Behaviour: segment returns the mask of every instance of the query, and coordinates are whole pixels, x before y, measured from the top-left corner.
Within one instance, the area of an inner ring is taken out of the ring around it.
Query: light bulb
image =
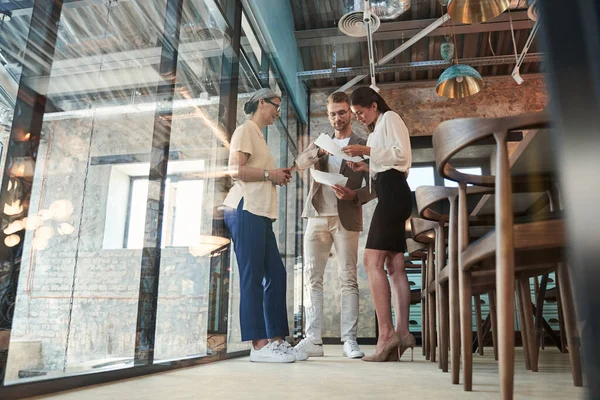
[[[63,221],[67,219],[72,215],[73,211],[73,204],[68,200],[56,200],[49,205],[49,210],[53,218],[60,221]]]
[[[20,239],[21,240],[19,236],[15,234],[13,234],[8,236],[7,236],[4,241],[5,245],[8,247],[13,247],[20,243]]]
[[[3,232],[7,235],[11,235],[23,229],[24,227],[23,222],[20,220],[16,220],[11,223],[5,228]]]
[[[74,232],[75,228],[71,225],[67,223],[61,223],[58,227],[58,233],[61,235],[69,235]]]

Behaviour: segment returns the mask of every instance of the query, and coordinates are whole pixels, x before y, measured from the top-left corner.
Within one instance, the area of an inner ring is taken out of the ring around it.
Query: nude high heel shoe
[[[399,347],[399,357],[400,359],[402,355],[409,347],[411,350],[411,363],[413,360],[414,353],[414,348],[416,345],[416,341],[415,337],[411,334],[410,334],[403,338],[402,337]]]
[[[366,356],[362,358],[363,361],[372,362],[398,361],[399,357],[399,353],[398,351],[401,345],[401,341],[400,337],[396,334],[386,345],[384,349],[380,352],[374,354],[370,356]]]

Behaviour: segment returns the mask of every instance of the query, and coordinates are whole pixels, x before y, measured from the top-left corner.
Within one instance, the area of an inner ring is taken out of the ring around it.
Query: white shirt
[[[392,111],[389,111],[379,115],[374,130],[369,136],[367,140],[367,146],[371,147],[370,154],[367,158],[370,158],[370,174],[373,179],[376,179],[376,174],[392,169],[404,172],[407,177],[412,161],[410,139],[408,130],[404,122],[398,114]]]
[[[319,202],[320,205],[317,211],[321,217],[332,216],[338,216],[338,211],[337,204],[338,200],[333,189],[329,186],[323,185],[321,187],[320,194],[321,198]],[[335,156],[328,156],[328,172],[333,173],[340,173],[342,158]],[[338,139],[334,137],[333,140],[340,148],[342,148],[348,145],[350,138]]]
[[[275,186],[270,180],[251,182],[246,182],[239,180],[234,180],[234,184],[224,201],[223,205],[233,208],[237,208],[242,198],[244,199],[244,204],[243,209],[256,215],[267,217],[274,220],[278,215],[278,211],[277,194]],[[239,151],[250,155],[249,156],[245,165],[263,170],[275,169],[275,160],[270,152],[263,134],[256,123],[249,119],[245,123],[239,126],[235,131],[232,137],[230,145],[230,154]]]

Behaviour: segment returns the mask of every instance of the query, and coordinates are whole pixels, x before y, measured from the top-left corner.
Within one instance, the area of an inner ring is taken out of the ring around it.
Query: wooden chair
[[[498,342],[501,399],[512,399],[514,382],[514,293],[516,288],[524,308],[522,314],[528,332],[523,343],[534,343],[533,316],[529,291],[528,278],[548,271],[561,259],[564,242],[564,225],[561,219],[545,220],[514,224],[512,204],[512,180],[521,182],[521,175],[528,178],[523,183],[533,183],[547,180],[546,171],[537,171],[535,163],[528,164],[521,174],[511,178],[507,141],[509,131],[540,129],[548,127],[546,114],[540,113],[523,116],[489,119],[461,119],[442,122],[434,132],[433,141],[437,169],[441,176],[459,183],[458,196],[458,251],[461,335],[464,382],[464,390],[472,391],[472,355],[469,347],[464,344],[471,344],[471,317],[472,271],[478,268],[484,269],[489,268],[494,277],[497,296]],[[467,187],[468,183],[495,188],[495,229],[473,243],[469,243],[467,203]],[[495,161],[495,175],[473,175],[459,172],[452,164],[452,157],[476,142],[494,137],[496,146]],[[578,362],[574,364],[575,343],[569,343],[574,373]],[[533,360],[535,356],[532,346],[528,346],[527,355]]]

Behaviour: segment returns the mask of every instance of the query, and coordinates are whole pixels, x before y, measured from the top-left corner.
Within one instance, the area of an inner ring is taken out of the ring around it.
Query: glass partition
[[[293,113],[284,82],[280,80],[240,2],[220,0],[175,0],[53,3],[55,12],[41,2],[0,2],[13,11],[0,15],[0,161],[4,172],[1,190],[3,239],[0,243],[0,387],[77,375],[156,365],[180,365],[181,360],[217,360],[250,348],[239,336],[239,280],[229,232],[224,228],[222,202],[232,183],[227,171],[230,135],[246,118],[242,111],[245,100],[261,85],[259,71],[270,71],[266,83],[282,95],[281,118],[264,132],[278,167],[289,166],[296,154],[298,132],[304,128]],[[300,264],[302,183],[296,176],[289,186],[278,189],[279,217],[274,229],[288,274],[288,304],[291,332],[294,326],[294,292]]]
[[[149,161],[154,124],[157,86],[162,80],[155,67],[162,50],[149,39],[162,35],[166,0],[150,2],[116,2],[108,6],[97,4],[62,10],[50,76],[32,78],[28,83],[34,88],[41,87],[47,78],[47,96],[53,107],[45,112],[35,168],[31,171],[32,183],[28,212],[17,216],[25,229],[20,273],[12,326],[5,384],[35,379],[46,379],[83,372],[132,367],[134,360],[140,277],[148,185]],[[136,26],[136,30],[121,29],[125,26]],[[178,237],[169,231],[171,241]]]

